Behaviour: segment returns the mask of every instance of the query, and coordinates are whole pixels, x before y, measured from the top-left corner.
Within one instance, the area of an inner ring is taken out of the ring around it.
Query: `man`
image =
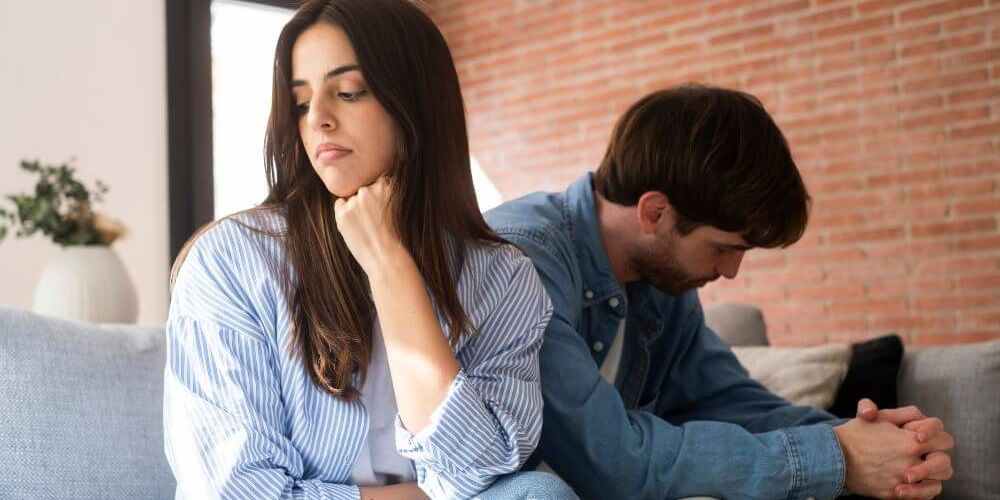
[[[941,482],[951,477],[949,450],[954,444],[940,420],[926,418],[915,408],[878,411],[869,400],[859,403],[859,418],[843,422],[818,409],[793,406],[749,378],[728,347],[706,327],[696,289],[720,277],[735,278],[745,252],[756,247],[785,247],[799,240],[807,226],[809,197],[781,132],[758,101],[745,93],[701,86],[685,86],[651,94],[636,103],[620,118],[600,169],[577,180],[563,193],[536,193],[508,203],[486,214],[497,233],[523,248],[532,259],[556,308],[546,334],[540,360],[545,407],[543,432],[537,455],[585,498],[673,498],[701,495],[730,499],[824,499],[850,493],[879,497],[929,498],[941,493]]]

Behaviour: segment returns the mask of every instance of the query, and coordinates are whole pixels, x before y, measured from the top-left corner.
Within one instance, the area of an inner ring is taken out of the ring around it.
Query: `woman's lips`
[[[320,151],[316,158],[319,160],[326,161],[330,161],[340,159],[350,154],[352,152],[349,150],[337,149],[328,149],[326,150]]]
[[[315,155],[317,160],[321,160],[330,161],[340,159],[346,156],[352,152],[351,150],[339,145],[331,143],[322,143],[316,149],[316,153]]]

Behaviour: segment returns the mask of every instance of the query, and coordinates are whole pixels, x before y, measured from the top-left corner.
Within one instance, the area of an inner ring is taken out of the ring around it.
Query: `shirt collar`
[[[580,266],[580,270],[583,283],[583,301],[586,306],[617,296],[619,301],[623,302],[624,291],[613,275],[600,232],[596,211],[592,179],[594,174],[588,172],[573,182],[564,193],[564,209],[566,218],[570,223],[570,230]]]

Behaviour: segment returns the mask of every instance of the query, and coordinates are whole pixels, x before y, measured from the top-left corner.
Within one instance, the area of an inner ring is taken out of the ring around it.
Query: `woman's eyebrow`
[[[350,71],[360,71],[360,67],[356,64],[350,64],[352,65],[347,65],[336,68],[330,71],[324,76],[324,80],[329,79]],[[303,80],[291,80],[290,87],[304,86],[307,83]]]

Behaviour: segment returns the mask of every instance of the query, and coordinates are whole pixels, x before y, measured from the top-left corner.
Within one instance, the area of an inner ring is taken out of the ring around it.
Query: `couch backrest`
[[[945,484],[942,499],[967,499],[1000,500],[1000,340],[971,344],[928,347],[907,350],[899,373],[898,394],[900,405],[918,405],[926,414],[943,419],[946,430],[956,439],[956,446],[951,454],[956,477]]]
[[[0,434],[0,464],[4,464],[0,480],[0,498],[173,498],[175,484],[163,452],[162,419],[162,381],[165,358],[164,329],[118,325],[98,325],[54,319],[0,306]]]

